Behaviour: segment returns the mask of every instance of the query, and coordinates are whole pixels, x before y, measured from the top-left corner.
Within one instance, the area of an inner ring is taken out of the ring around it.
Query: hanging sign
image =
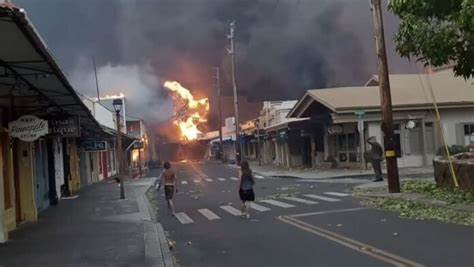
[[[80,133],[79,118],[77,117],[68,117],[70,118],[62,119],[53,119],[49,121],[50,133],[59,135],[63,137],[80,137]]]
[[[9,133],[11,137],[15,137],[23,141],[30,142],[37,140],[40,137],[48,134],[48,121],[44,120],[32,115],[24,115],[19,118],[15,121],[10,122],[8,125],[9,129]]]

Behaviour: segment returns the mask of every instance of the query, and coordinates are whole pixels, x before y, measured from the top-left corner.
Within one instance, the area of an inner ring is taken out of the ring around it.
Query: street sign
[[[107,149],[107,141],[88,140],[86,140],[81,142],[81,147],[86,151],[106,151]]]
[[[358,118],[362,118],[365,114],[365,111],[362,109],[360,109],[354,112],[354,113]]]
[[[15,121],[13,121],[8,124],[9,130],[9,134],[11,137],[15,137],[23,141],[27,142],[31,142],[36,140],[40,137],[48,134],[48,121],[44,120],[32,115],[24,115],[19,118]]]

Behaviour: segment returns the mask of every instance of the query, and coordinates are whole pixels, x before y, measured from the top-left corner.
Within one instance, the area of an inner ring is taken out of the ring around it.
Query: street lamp
[[[117,174],[120,180],[120,199],[125,199],[124,181],[124,177],[122,175],[122,140],[121,135],[122,133],[120,127],[120,114],[123,104],[123,103],[122,99],[114,99],[113,101],[113,105],[116,115],[117,140],[117,152],[116,150],[117,158],[117,170],[118,174]]]

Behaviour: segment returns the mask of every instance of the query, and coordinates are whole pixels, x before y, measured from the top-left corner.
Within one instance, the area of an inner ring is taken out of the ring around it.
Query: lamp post
[[[113,106],[116,113],[116,117],[117,139],[117,152],[116,150],[117,158],[117,168],[118,176],[120,180],[120,199],[125,199],[124,180],[123,181],[122,170],[123,169],[122,162],[123,164],[122,157],[122,136],[121,138],[122,133],[120,127],[120,114],[122,107],[123,103],[122,99],[114,99],[113,102]]]

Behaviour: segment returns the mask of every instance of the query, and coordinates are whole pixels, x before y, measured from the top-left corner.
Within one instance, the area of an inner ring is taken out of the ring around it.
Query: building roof
[[[393,109],[396,110],[408,109],[433,108],[433,100],[429,89],[431,84],[436,101],[440,107],[463,106],[474,106],[474,87],[472,79],[466,80],[460,77],[455,77],[451,69],[429,74],[412,74],[390,75],[391,92]],[[371,111],[380,111],[380,95],[378,86],[361,86],[357,87],[346,87],[308,90],[304,97],[298,102],[287,117],[301,117],[307,108],[315,101],[320,103],[333,112],[340,113],[351,112],[360,109]],[[377,76],[373,76],[367,84],[374,85],[378,83]]]
[[[102,132],[102,129],[70,84],[49,51],[47,47],[23,10],[8,4],[0,4],[0,31],[1,35],[0,68],[6,75],[0,76],[0,92],[13,89],[13,96],[20,95],[24,100],[20,102],[15,102],[15,107],[20,109],[25,113],[46,116],[55,112],[79,117],[82,128],[88,131]]]

